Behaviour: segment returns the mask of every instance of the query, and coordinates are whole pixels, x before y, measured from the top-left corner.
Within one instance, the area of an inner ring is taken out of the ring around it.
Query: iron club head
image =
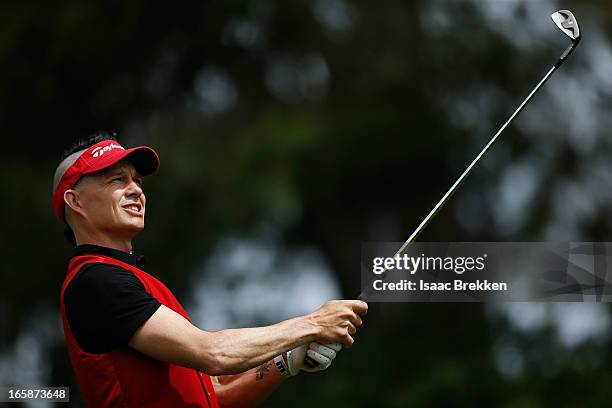
[[[578,24],[572,12],[568,10],[559,10],[551,15],[552,19],[559,28],[562,31],[569,37],[571,38],[573,42],[578,42],[580,39],[580,32]]]

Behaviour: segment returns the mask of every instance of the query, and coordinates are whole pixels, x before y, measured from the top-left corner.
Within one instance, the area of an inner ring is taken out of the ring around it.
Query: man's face
[[[100,172],[83,177],[75,188],[78,192],[83,212],[89,226],[95,230],[116,236],[127,236],[132,237],[144,229],[144,223],[146,199],[142,187],[142,179],[130,161],[123,160]]]

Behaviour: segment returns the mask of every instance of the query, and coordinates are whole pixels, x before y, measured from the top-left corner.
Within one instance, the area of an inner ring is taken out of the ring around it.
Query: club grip
[[[317,362],[310,357],[309,356],[305,356],[304,361],[305,365],[309,367],[310,368],[315,368],[318,364]]]

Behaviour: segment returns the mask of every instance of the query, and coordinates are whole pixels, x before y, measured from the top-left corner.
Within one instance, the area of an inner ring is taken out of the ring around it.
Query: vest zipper
[[[212,408],[210,401],[210,398],[207,390],[202,380],[202,378],[200,372],[196,370],[196,373],[199,379],[203,390],[206,398],[207,402],[209,408]]]

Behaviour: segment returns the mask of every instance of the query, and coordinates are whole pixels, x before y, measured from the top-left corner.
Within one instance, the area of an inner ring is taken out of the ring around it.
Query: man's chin
[[[139,221],[135,222],[131,221],[133,222],[127,222],[121,225],[120,229],[122,234],[125,235],[130,235],[134,236],[141,232],[144,228],[144,221]]]

